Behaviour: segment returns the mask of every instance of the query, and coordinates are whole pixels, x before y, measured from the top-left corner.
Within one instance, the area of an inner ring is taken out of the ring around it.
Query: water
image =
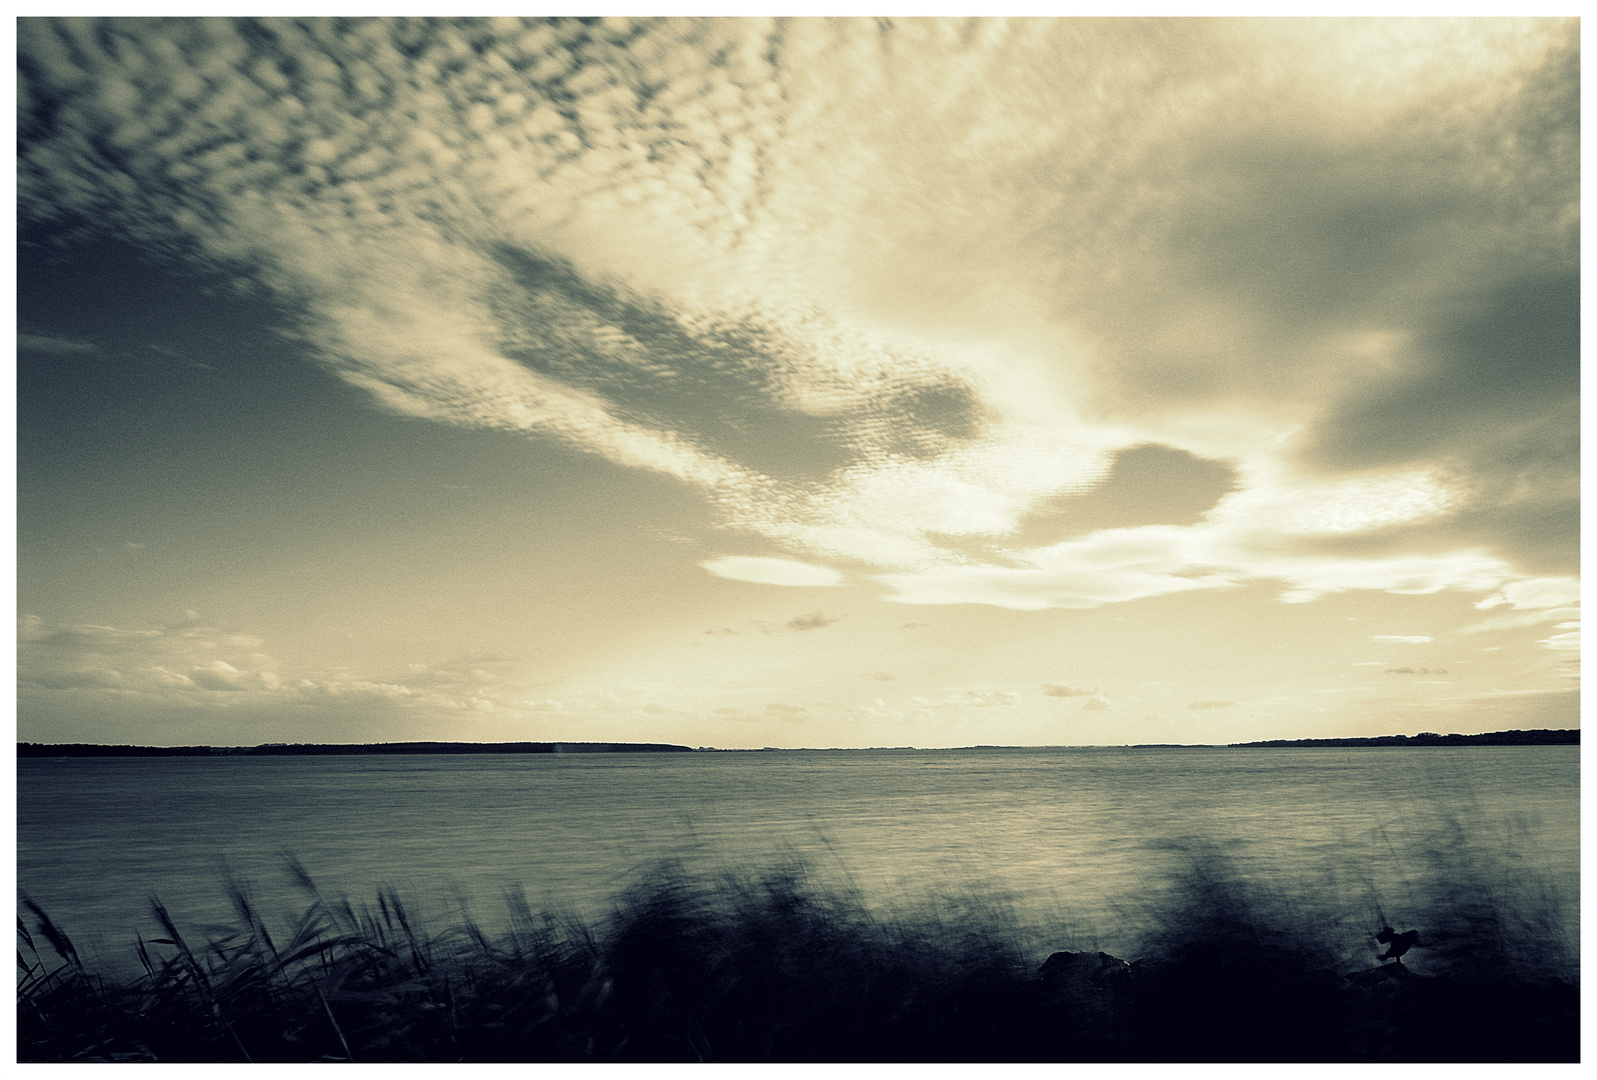
[[[1372,918],[1423,926],[1427,908],[1468,883],[1503,905],[1551,923],[1573,956],[1577,944],[1579,755],[1576,746],[1212,750],[1040,749],[587,755],[78,759],[19,760],[18,882],[88,953],[121,954],[136,931],[151,933],[148,898],[158,894],[183,927],[227,920],[223,867],[246,883],[264,911],[285,914],[304,907],[283,869],[283,853],[295,855],[321,886],[362,902],[391,884],[441,926],[465,913],[491,929],[503,915],[505,890],[523,887],[535,905],[601,918],[618,892],[672,858],[686,871],[753,870],[801,862],[829,886],[853,888],[884,909],[973,896],[988,911],[1007,910],[1038,948],[1092,947],[1135,956],[1138,934],[1169,882],[1198,852],[1220,857],[1250,885],[1315,919],[1347,919],[1349,947],[1366,948]]]

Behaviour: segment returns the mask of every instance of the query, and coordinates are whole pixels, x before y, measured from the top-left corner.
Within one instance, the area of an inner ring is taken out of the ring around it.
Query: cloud
[[[1041,687],[1044,695],[1056,697],[1078,697],[1091,696],[1094,692],[1075,686],[1066,686],[1047,683],[1042,683]]]
[[[1101,483],[1083,492],[1071,491],[1047,500],[1030,510],[1011,539],[1022,548],[1039,547],[1102,529],[1164,524],[1195,525],[1225,496],[1237,488],[1237,474],[1227,463],[1205,460],[1186,451],[1152,443],[1116,451],[1111,467]]]
[[[1185,708],[1190,711],[1208,711],[1235,707],[1237,703],[1233,701],[1219,700],[1191,701]]]
[[[20,333],[16,336],[18,350],[58,355],[68,355],[100,352],[100,347],[94,343],[73,339],[68,339],[36,334]]]
[[[1108,711],[1113,708],[1102,696],[1092,696],[1085,701],[1082,707],[1082,711]]]
[[[1433,637],[1422,635],[1373,635],[1368,640],[1379,643],[1406,644],[1420,644],[1432,642]]]
[[[977,707],[1012,707],[1018,705],[1021,699],[1019,693],[999,691],[981,691],[969,690],[948,700],[950,704],[966,705]]]
[[[808,631],[824,628],[839,621],[839,617],[826,616],[822,611],[818,610],[792,618],[785,624],[788,629],[798,631]]]
[[[917,573],[881,575],[879,579],[897,591],[890,599],[911,604],[981,603],[1023,610],[1039,610],[1052,607],[1082,608],[1199,589],[1234,587],[1238,579],[1220,574],[1180,576],[1189,566],[1178,550],[1188,538],[1178,528],[1150,527],[1141,529],[1107,530],[1082,540],[1066,542],[1028,553],[1029,566],[948,566]]]
[[[771,703],[766,705],[764,715],[768,718],[773,718],[790,722],[800,722],[808,718],[809,711],[806,707],[787,704]]]
[[[1580,635],[1578,630],[1541,639],[1538,643],[1549,649],[1556,651],[1578,651],[1580,647]]]
[[[841,583],[843,577],[834,570],[792,560],[764,557],[725,556],[698,564],[718,577],[755,583],[797,587],[835,586]]]
[[[1444,675],[1448,673],[1446,669],[1432,669],[1426,668],[1401,667],[1385,669],[1385,674],[1400,675]]]
[[[440,665],[410,664],[404,672],[376,676],[345,670],[284,671],[257,636],[213,625],[191,611],[183,621],[155,628],[134,630],[90,624],[59,625],[26,614],[18,620],[18,694],[41,709],[69,710],[81,702],[111,699],[122,707],[207,708],[237,709],[253,706],[400,706],[437,712],[492,711],[508,702],[498,670],[515,661],[491,656],[466,656]]]
[[[1560,608],[1554,607],[1502,613],[1489,616],[1478,622],[1461,627],[1457,632],[1463,634],[1471,634],[1506,630],[1552,622],[1556,623],[1578,617],[1581,609],[1573,607]]]
[[[1505,591],[1575,559],[1579,22],[1572,20],[1171,21],[1148,27],[1060,20],[1001,22],[713,19],[594,23],[571,20],[28,21],[18,24],[19,206],[26,220],[87,219],[156,251],[193,252],[275,295],[318,362],[393,414],[565,443],[617,465],[670,475],[707,497],[723,527],[776,544],[794,560],[710,560],[707,571],[739,580],[795,586],[838,584],[832,562],[884,580],[900,602],[1078,609],[1269,580],[1293,603],[1351,589]]]
[[[251,688],[251,684],[261,685],[223,660],[211,660],[193,666],[188,678],[193,684],[204,689],[228,692],[242,692]]]
[[[1203,525],[1190,527],[1156,526],[1109,530],[1012,556],[1008,565],[945,565],[913,573],[880,575],[877,579],[897,590],[889,599],[912,604],[978,603],[1015,609],[1084,608],[1197,590],[1234,588],[1251,581],[1274,580],[1290,586],[1281,596],[1286,602],[1307,602],[1329,593],[1365,589],[1420,595],[1451,588],[1477,590],[1496,588],[1515,574],[1510,565],[1476,552],[1356,559],[1306,556],[1278,550],[1283,534],[1313,535],[1316,529],[1340,529],[1331,506],[1305,507],[1296,520],[1286,514],[1292,501],[1313,502],[1302,492],[1280,492],[1268,501],[1255,500],[1256,489],[1225,498]]]
[[[1479,609],[1488,609],[1506,604],[1516,610],[1531,610],[1570,607],[1580,602],[1580,587],[1578,579],[1566,577],[1527,580],[1508,583],[1498,592],[1474,605]]]

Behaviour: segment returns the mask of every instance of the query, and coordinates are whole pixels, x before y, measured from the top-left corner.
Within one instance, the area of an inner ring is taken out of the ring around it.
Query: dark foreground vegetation
[[[800,872],[706,882],[666,872],[621,899],[611,920],[599,927],[537,914],[513,898],[508,929],[490,935],[471,923],[428,933],[390,891],[368,909],[325,895],[292,863],[308,902],[298,924],[272,933],[242,889],[231,889],[235,924],[202,937],[185,933],[156,902],[157,936],[137,942],[138,974],[109,975],[92,969],[42,910],[26,900],[20,926],[18,1052],[22,1061],[712,1061],[1457,1062],[1578,1060],[1578,984],[1567,956],[1552,941],[1532,942],[1480,897],[1459,897],[1428,915],[1407,961],[1377,959],[1374,924],[1368,949],[1350,961],[1319,922],[1289,924],[1233,877],[1194,865],[1133,962],[1091,951],[1028,955],[999,910],[966,904],[961,915],[885,915],[844,892],[809,886]]]

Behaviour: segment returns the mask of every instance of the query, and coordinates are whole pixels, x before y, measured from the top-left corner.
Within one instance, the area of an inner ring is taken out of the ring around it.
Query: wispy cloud
[[[750,582],[795,587],[821,587],[839,585],[842,581],[842,575],[829,568],[792,560],[764,557],[725,556],[700,563],[702,567],[718,577]]]
[[[1545,639],[1541,639],[1538,643],[1552,650],[1562,652],[1571,652],[1580,650],[1580,634],[1578,630],[1574,630]]]
[[[17,338],[18,350],[60,355],[85,354],[99,352],[101,348],[94,343],[75,339],[68,339],[28,333],[18,333]]]
[[[1481,610],[1506,605],[1516,610],[1532,610],[1568,607],[1580,603],[1580,588],[1578,579],[1570,577],[1541,578],[1512,582],[1504,586],[1502,590],[1474,605]]]
[[[1208,711],[1231,708],[1236,706],[1237,702],[1226,700],[1201,700],[1190,702],[1185,708],[1190,711]]]

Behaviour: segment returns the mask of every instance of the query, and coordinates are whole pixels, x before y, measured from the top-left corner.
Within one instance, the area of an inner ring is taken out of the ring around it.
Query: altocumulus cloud
[[[970,690],[962,694],[950,698],[947,703],[980,707],[1012,707],[1018,705],[1022,699],[1018,693],[1002,691],[982,691]]]
[[[1578,24],[1573,20],[1250,22],[719,20],[24,20],[19,25],[19,198],[24,216],[88,218],[150,247],[194,253],[248,277],[292,307],[319,362],[396,414],[563,441],[624,467],[662,472],[705,494],[728,527],[761,536],[797,557],[787,569],[734,564],[728,576],[783,585],[825,585],[822,562],[867,567],[904,602],[1078,608],[1270,580],[1294,603],[1347,589],[1502,591],[1573,561],[1578,290]],[[946,541],[1003,545],[1037,506],[1103,482],[1118,451],[1154,443],[1229,464],[1238,485],[1195,523],[1110,530],[985,558]]]
[[[801,722],[808,717],[809,711],[806,707],[797,705],[778,703],[770,703],[765,707],[764,714],[767,718],[773,718],[791,722]]]
[[[156,628],[130,630],[98,625],[54,625],[27,614],[18,619],[18,694],[23,700],[105,698],[138,705],[233,708],[269,702],[274,704],[398,706],[448,712],[469,711],[490,712],[506,703],[499,673],[510,660],[496,657],[464,657],[442,664],[412,664],[404,672],[374,677],[348,671],[283,671],[258,637],[209,624],[193,612],[185,621]]]
[[[794,617],[785,624],[788,629],[798,631],[807,631],[821,629],[838,622],[840,617],[828,616],[823,611],[817,610],[806,614]]]

